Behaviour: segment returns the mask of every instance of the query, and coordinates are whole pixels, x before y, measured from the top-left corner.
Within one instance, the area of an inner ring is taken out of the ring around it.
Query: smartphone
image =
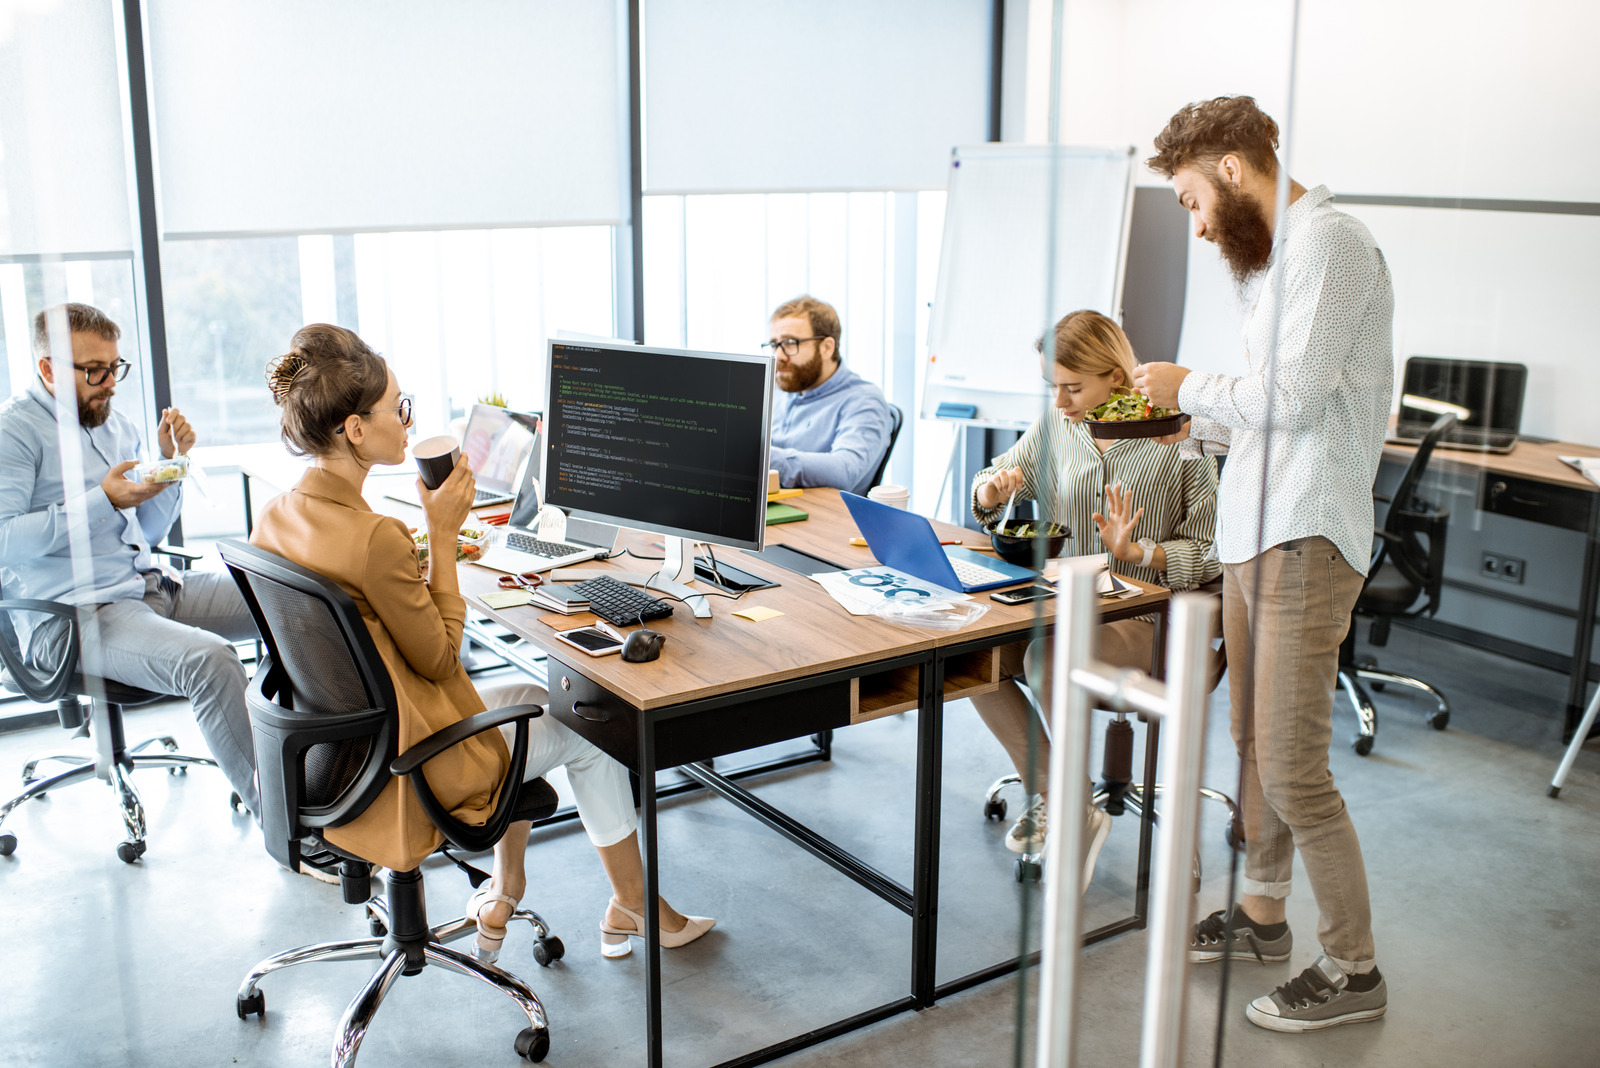
[[[555,633],[556,638],[592,656],[598,657],[618,653],[623,645],[623,640],[614,634],[602,631],[591,625]]]
[[[1009,605],[1018,605],[1044,599],[1057,594],[1057,589],[1054,585],[1036,583],[1032,585],[1006,590],[990,592],[990,599],[998,603]]]

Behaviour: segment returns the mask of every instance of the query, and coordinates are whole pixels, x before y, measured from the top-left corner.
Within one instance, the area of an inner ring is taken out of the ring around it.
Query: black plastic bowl
[[[983,528],[990,536],[992,545],[999,556],[1010,563],[1027,568],[1035,568],[1037,560],[1037,542],[1045,542],[1043,559],[1048,560],[1059,555],[1070,532],[1067,527],[1059,524],[1044,524],[1031,520],[1010,520],[1005,525],[1007,531],[1031,524],[1044,531],[1024,538],[1003,532],[992,524]]]

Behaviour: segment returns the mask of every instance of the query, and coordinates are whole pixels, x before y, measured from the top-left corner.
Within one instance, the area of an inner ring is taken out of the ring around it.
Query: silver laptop
[[[535,417],[484,404],[474,404],[470,414],[462,447],[477,484],[476,499],[471,507],[481,507],[513,501],[523,465],[532,454],[535,435],[529,424],[536,425]],[[420,506],[420,500],[414,481],[385,494],[393,499]]]
[[[1414,356],[1408,358],[1403,369],[1399,410],[1396,426],[1387,440],[1400,444],[1417,444],[1438,416],[1452,413],[1459,420],[1447,430],[1438,443],[1440,447],[1502,454],[1510,452],[1518,441],[1528,368],[1520,363]]]
[[[538,483],[540,435],[536,435],[520,472],[514,506],[507,524],[492,533],[490,547],[476,563],[490,568],[514,573],[547,571],[608,555],[614,550],[620,529],[615,525],[567,517],[565,537],[558,541],[538,537],[537,518],[541,503]]]

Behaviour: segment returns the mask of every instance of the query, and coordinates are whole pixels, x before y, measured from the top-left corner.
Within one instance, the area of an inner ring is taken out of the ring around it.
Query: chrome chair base
[[[380,960],[378,968],[352,999],[341,1018],[329,1062],[336,1068],[354,1065],[361,1044],[386,994],[400,976],[419,973],[429,963],[483,982],[516,1001],[528,1019],[528,1026],[516,1037],[516,1053],[532,1061],[541,1061],[549,1049],[549,1023],[540,999],[522,979],[473,953],[464,953],[445,944],[476,933],[476,921],[464,917],[428,929],[425,938],[414,941],[397,940],[389,933],[390,915],[386,901],[375,899],[367,902],[368,923],[374,934],[366,938],[318,943],[275,954],[253,967],[238,990],[236,1009],[240,1019],[265,1012],[265,996],[258,985],[265,976],[283,968],[322,961]],[[543,918],[529,910],[517,909],[510,919],[529,922],[541,944],[555,940]]]
[[[1129,809],[1137,816],[1142,816],[1145,810],[1144,787],[1139,783],[1115,784],[1099,783],[1091,794],[1091,804],[1114,815]],[[1228,795],[1203,785],[1199,791],[1202,796],[1225,806],[1228,816],[1225,838],[1231,849],[1243,850],[1242,825],[1238,806]],[[1021,777],[1015,773],[1008,773],[995,780],[986,792],[984,810],[986,819],[1004,819],[1007,807],[1001,793],[1009,787],[1022,785]],[[1014,864],[1017,882],[1039,881],[1043,874],[1043,852],[1022,854]],[[1198,851],[1194,859],[1193,875],[1197,888],[1202,872]],[[1159,812],[1151,809],[1152,824],[1159,824]],[[1153,790],[1158,798],[1164,788],[1159,782]]]
[[[1345,693],[1358,722],[1358,733],[1351,740],[1352,747],[1358,755],[1365,756],[1371,753],[1378,727],[1378,713],[1364,682],[1372,684],[1372,688],[1381,692],[1386,685],[1400,685],[1431,695],[1438,707],[1424,717],[1427,724],[1437,730],[1444,730],[1449,723],[1450,709],[1446,697],[1434,686],[1416,678],[1379,669],[1374,661],[1365,660],[1356,666],[1342,665],[1338,673],[1338,685]]]
[[[39,756],[25,764],[22,773],[23,791],[0,807],[0,826],[14,809],[29,800],[42,797],[49,791],[93,778],[103,779],[114,789],[127,836],[117,847],[117,854],[124,862],[133,863],[146,852],[146,823],[142,801],[131,777],[134,771],[150,768],[167,768],[170,774],[184,774],[189,767],[218,767],[216,761],[208,757],[196,757],[178,753],[176,740],[169,736],[156,736],[126,749],[119,761],[113,753],[58,753]],[[13,834],[0,832],[0,856],[12,854],[18,844]],[[68,764],[64,770],[41,777],[37,776],[39,765],[48,762]],[[161,750],[152,754],[141,751],[160,744]]]

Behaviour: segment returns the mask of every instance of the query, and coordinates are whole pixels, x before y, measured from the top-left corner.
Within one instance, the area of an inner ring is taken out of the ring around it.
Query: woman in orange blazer
[[[268,381],[281,412],[282,437],[292,453],[312,457],[312,465],[294,489],[265,506],[250,541],[337,582],[353,598],[395,685],[401,751],[429,734],[488,707],[546,702],[544,688],[519,682],[478,693],[459,660],[465,614],[454,552],[433,552],[425,577],[409,528],[398,519],[373,512],[361,494],[371,466],[404,462],[411,405],[385,361],[348,329],[315,323],[296,332],[290,352],[269,364]],[[524,781],[564,764],[584,827],[596,847],[614,893],[601,923],[603,951],[608,958],[628,955],[631,937],[643,934],[643,872],[636,834],[637,819],[625,768],[548,715],[532,720]],[[443,841],[405,779],[395,778],[360,818],[325,833],[331,843],[396,871],[414,868]],[[469,824],[485,822],[509,767],[511,729],[477,735],[429,762],[426,777],[441,803]],[[526,882],[523,862],[530,823],[513,824],[495,850],[493,878],[470,897],[466,913],[477,921],[480,955],[493,960]],[[464,457],[441,487],[431,492],[418,483],[431,545],[452,547],[474,499],[475,483]],[[698,938],[716,921],[683,915],[661,900],[661,945],[675,948]]]

